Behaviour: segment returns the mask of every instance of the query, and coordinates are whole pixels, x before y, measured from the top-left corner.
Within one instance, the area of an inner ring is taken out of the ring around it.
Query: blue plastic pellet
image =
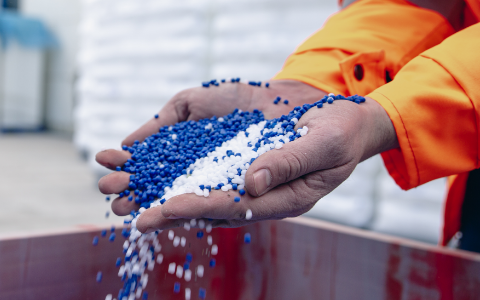
[[[106,198],[105,198],[107,202],[110,201],[110,196],[106,196]]]
[[[142,299],[145,300],[149,299],[148,298],[148,292],[144,292],[143,295]]]
[[[157,114],[155,114],[154,118],[157,119],[159,118],[159,115]]]
[[[99,236],[95,236],[93,239],[92,243],[94,246],[98,245],[99,238],[97,237]]]
[[[107,230],[102,230],[101,232],[101,236],[104,237],[106,236],[107,232]]]
[[[128,150],[128,146],[124,145],[122,147],[123,150]]]
[[[108,218],[110,214],[110,213],[108,210],[105,215],[106,218]]]
[[[96,276],[96,280],[97,282],[101,282],[102,280],[102,276],[103,278],[102,272],[99,271]]]
[[[234,202],[238,202],[236,203],[240,202],[240,197],[234,197]]]
[[[265,85],[266,88],[268,88],[270,84],[267,82]]]
[[[133,200],[133,196],[129,196],[128,199],[128,201],[132,201]]]
[[[180,291],[180,284],[179,282],[175,282],[174,285],[174,293],[179,293]]]
[[[239,194],[242,196],[246,194],[244,193],[246,193],[244,189],[240,189],[239,192]]]
[[[121,167],[117,166],[116,169],[116,171],[121,171]]]
[[[205,299],[206,297],[206,290],[204,288],[200,288],[199,291],[199,298],[201,299]]]
[[[111,226],[110,232],[114,232],[115,230],[115,226]]]
[[[211,268],[215,267],[216,263],[216,260],[212,258],[209,263],[209,265]]]
[[[200,229],[197,233],[197,238],[201,239],[204,235],[203,231],[201,230]]]
[[[119,257],[118,259],[117,257],[116,263],[116,267],[120,267],[121,263],[122,263],[122,259]]]
[[[251,241],[251,237],[250,233],[246,233],[244,236],[244,243],[249,244],[250,244]]]
[[[287,105],[289,104],[289,101],[286,99],[282,102]]]
[[[224,83],[226,82],[226,79],[222,79],[221,82]]]
[[[116,236],[115,233],[111,233],[111,235],[109,237],[109,241],[112,242],[114,241]]]
[[[190,265],[188,262],[185,262],[183,266],[184,271],[185,270],[188,270]]]
[[[238,185],[236,184],[232,184],[232,188],[233,190],[237,190]]]
[[[190,263],[192,262],[193,257],[191,253],[187,253],[186,257],[186,261]]]

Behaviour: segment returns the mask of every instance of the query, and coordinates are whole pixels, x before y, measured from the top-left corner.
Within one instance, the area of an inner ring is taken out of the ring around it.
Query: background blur
[[[0,0],[3,8],[0,12],[0,36],[2,40],[0,55],[0,139],[1,150],[0,197],[3,206],[0,212],[0,234],[50,229],[89,223],[100,224],[118,223],[122,218],[106,216],[109,206],[96,188],[96,180],[108,172],[94,162],[94,154],[104,148],[119,148],[122,139],[156,113],[169,98],[182,89],[199,85],[201,81],[217,78],[240,77],[244,80],[262,80],[272,77],[281,67],[287,56],[306,38],[321,27],[330,14],[337,12],[337,0],[141,0]],[[374,157],[359,165],[350,178],[332,193],[323,199],[306,215],[339,223],[436,243],[439,237],[446,181],[440,179],[408,192],[401,191],[387,174],[379,157]]]

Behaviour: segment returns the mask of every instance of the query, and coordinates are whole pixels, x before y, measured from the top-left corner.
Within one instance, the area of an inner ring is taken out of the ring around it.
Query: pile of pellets
[[[347,100],[360,104],[366,100],[360,96],[344,97],[340,95],[329,94],[315,103],[296,107],[288,114],[272,120],[265,120],[262,111],[244,112],[236,108],[230,115],[194,121],[181,122],[174,125],[161,127],[158,132],[148,137],[143,142],[137,141],[131,146],[123,146],[123,150],[131,152],[131,158],[122,166],[117,167],[117,171],[130,173],[129,188],[118,195],[140,205],[140,209],[131,213],[124,223],[132,226],[123,229],[122,234],[126,238],[123,247],[126,258],[117,260],[118,274],[124,284],[118,295],[118,300],[148,299],[148,294],[145,290],[148,282],[147,270],[151,271],[156,263],[161,264],[164,259],[157,236],[161,231],[143,234],[135,228],[137,219],[146,209],[162,205],[172,197],[192,192],[201,197],[208,197],[212,190],[231,191],[239,192],[233,201],[238,202],[245,193],[245,175],[249,167],[257,157],[271,150],[279,150],[286,144],[292,142],[308,133],[308,127],[294,129],[300,118],[311,108],[320,108],[326,103],[330,104],[337,100]],[[184,279],[187,283],[192,279],[192,269],[198,277],[203,277],[205,269],[203,265],[196,265],[191,253],[187,253],[184,265],[169,264],[168,273]],[[212,226],[208,220],[193,220],[184,224],[184,229],[198,228],[196,236],[200,238],[211,232]],[[186,237],[175,236],[174,232],[170,230],[167,235],[175,247],[186,244]],[[218,247],[208,235],[207,240],[212,255],[218,254]],[[182,285],[177,281],[172,288],[175,293],[181,293]],[[185,300],[191,299],[192,293],[190,288],[184,287]],[[221,84],[215,80],[201,84],[206,88]],[[200,288],[197,295],[201,300],[206,298],[206,289]],[[248,208],[245,213],[245,220],[253,219],[254,213]],[[250,243],[252,237],[247,233],[244,237],[245,243]],[[250,85],[261,86],[261,82],[249,82]],[[278,97],[272,103],[277,105],[282,98]],[[210,267],[216,266],[213,257],[210,261]],[[115,240],[113,228],[109,240]],[[104,299],[109,300],[116,299],[110,294]],[[100,271],[96,281],[102,280]],[[283,104],[288,105],[288,100],[284,99]],[[230,81],[239,83],[239,78]],[[94,244],[99,242],[97,237]],[[107,235],[105,230],[102,235]]]

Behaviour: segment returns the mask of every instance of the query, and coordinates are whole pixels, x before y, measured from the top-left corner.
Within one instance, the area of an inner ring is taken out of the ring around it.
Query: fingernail
[[[172,213],[173,214],[169,214],[168,216],[165,217],[168,219],[180,219],[180,217],[179,217]]]
[[[151,233],[157,231],[153,228],[150,227],[148,228],[147,229],[144,233],[145,234]]]
[[[255,189],[257,193],[257,195],[260,195],[264,193],[270,185],[272,180],[271,174],[270,173],[268,169],[262,169],[256,172],[255,172],[253,176]]]

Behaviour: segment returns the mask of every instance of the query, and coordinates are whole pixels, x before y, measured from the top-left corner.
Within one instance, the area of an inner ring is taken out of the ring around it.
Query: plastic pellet
[[[169,240],[173,240],[175,235],[174,234],[173,230],[169,230],[168,234],[168,238]]]
[[[116,267],[119,267],[121,265],[122,261],[123,260],[119,257],[120,258],[117,258],[116,262],[115,266],[116,264]]]
[[[212,240],[213,242],[212,236],[209,235],[207,238],[207,241],[208,245],[212,245]]]
[[[208,234],[209,233],[212,231],[213,227],[211,224],[207,224],[205,230]]]
[[[198,231],[196,237],[197,235],[197,238],[201,239],[204,235],[203,231],[199,230],[201,231]]]
[[[249,244],[251,241],[251,237],[250,233],[245,233],[244,238],[244,243]]]
[[[197,276],[201,278],[202,276],[203,278],[204,273],[204,269],[203,265],[198,265],[197,268]]]
[[[178,236],[176,236],[173,241],[173,246],[175,247],[179,246],[180,242],[180,237]]]
[[[185,291],[185,300],[190,300],[191,298],[191,292],[190,288],[186,288]]]
[[[212,258],[209,263],[209,265],[211,268],[215,267],[216,263],[216,260]]]
[[[163,262],[163,254],[158,254],[156,260],[157,263],[160,264]]]
[[[183,274],[183,267],[181,265],[177,265],[176,274],[176,275],[178,278],[182,278]]]
[[[186,238],[185,237],[181,237],[180,242],[181,247],[185,247],[186,245]]]
[[[192,275],[192,271],[190,269],[186,269],[188,270],[185,270],[184,277],[185,281],[187,281],[187,282],[191,280]]]
[[[158,119],[159,117],[158,113],[157,115],[156,113],[154,116],[155,119]]]
[[[94,246],[98,245],[99,240],[98,236],[95,236],[93,239],[92,243]]]
[[[252,217],[252,212],[249,208],[246,212],[245,220],[246,218],[246,220],[250,220]]]
[[[234,197],[234,202],[238,202],[236,203],[240,202],[240,197]]]
[[[287,105],[289,104],[289,101],[286,99],[282,102]]]
[[[96,280],[97,282],[101,282],[102,280],[102,276],[103,278],[102,272],[99,271],[96,276]]]
[[[268,83],[269,82],[265,83],[265,87],[267,88],[271,85]]]
[[[204,288],[200,288],[199,291],[199,298],[201,299],[205,299],[206,297],[206,290]]]
[[[115,233],[111,233],[111,235],[109,237],[109,241],[112,242],[114,241],[116,236]]]
[[[246,194],[244,193],[246,193],[244,189],[240,189],[239,192],[239,194],[242,196]]]
[[[107,202],[110,201],[110,196],[106,196],[106,198],[105,198]]]
[[[212,244],[211,253],[213,255],[217,255],[218,253],[218,247],[215,243],[213,246]]]
[[[108,294],[105,299],[106,300],[112,300],[113,298],[112,294]]]
[[[175,273],[176,265],[176,264],[177,263],[173,262],[169,264],[168,268],[168,272],[169,274],[173,274]]]
[[[187,253],[186,257],[186,261],[190,263],[192,262],[193,257],[191,253]]]
[[[180,284],[179,282],[175,282],[174,285],[174,293],[180,293]]]

